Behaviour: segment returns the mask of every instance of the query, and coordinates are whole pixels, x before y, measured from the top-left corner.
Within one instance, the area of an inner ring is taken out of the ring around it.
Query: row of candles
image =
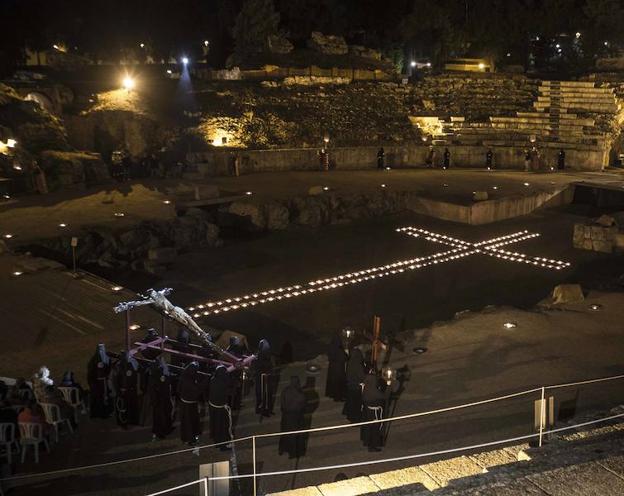
[[[502,246],[537,237],[540,234],[530,233],[525,230],[476,243],[471,243],[449,236],[409,226],[396,229],[396,231],[415,237],[423,237],[427,240],[453,247],[452,249],[427,256],[398,261],[384,265],[360,270],[322,279],[313,280],[300,284],[257,292],[205,303],[187,308],[195,318],[228,312],[321,291],[325,291],[401,273],[455,260],[480,253],[506,260],[557,270],[568,267],[569,263],[541,257],[530,257],[526,255],[501,249]]]

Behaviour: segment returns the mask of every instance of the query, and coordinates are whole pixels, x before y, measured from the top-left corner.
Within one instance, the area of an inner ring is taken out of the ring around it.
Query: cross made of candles
[[[439,234],[420,228],[409,226],[396,229],[397,232],[447,246],[446,250],[430,255],[399,261],[384,265],[362,269],[330,277],[313,280],[290,286],[276,288],[204,303],[187,308],[197,318],[246,309],[259,305],[319,292],[325,291],[413,271],[479,254],[497,258],[510,262],[525,264],[533,267],[558,270],[569,267],[570,263],[543,257],[536,257],[513,251],[508,251],[502,247],[538,237],[538,233],[531,233],[525,230],[479,242],[473,243],[449,236]]]

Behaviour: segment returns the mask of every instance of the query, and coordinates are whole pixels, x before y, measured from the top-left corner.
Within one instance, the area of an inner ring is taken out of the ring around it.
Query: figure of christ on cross
[[[479,254],[497,258],[505,261],[525,264],[538,268],[561,270],[569,267],[570,263],[549,258],[530,256],[522,253],[507,251],[502,247],[538,237],[538,233],[530,233],[525,230],[479,242],[473,243],[449,236],[436,233],[416,227],[409,226],[396,229],[397,232],[417,238],[421,237],[428,241],[449,246],[450,249],[426,256],[398,261],[382,266],[373,267],[322,279],[313,280],[300,284],[261,291],[241,296],[231,297],[221,300],[211,301],[187,308],[196,318],[245,309],[259,305],[312,293],[329,290],[402,273],[456,260],[465,257]]]

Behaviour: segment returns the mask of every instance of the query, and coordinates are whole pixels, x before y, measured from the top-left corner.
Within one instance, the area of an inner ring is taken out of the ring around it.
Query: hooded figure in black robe
[[[272,415],[273,403],[273,389],[272,378],[273,365],[270,345],[265,338],[260,341],[256,360],[254,361],[255,379],[256,407],[256,413],[267,417]]]
[[[190,354],[191,353],[190,338],[190,334],[186,328],[181,328],[178,333],[176,340],[176,342],[172,343],[172,348],[178,352]],[[184,367],[188,363],[189,359],[180,356],[172,353],[171,358],[171,364],[180,367]]]
[[[348,361],[346,374],[347,378],[347,387],[346,400],[343,412],[351,422],[359,422],[361,418],[362,399],[361,390],[361,386],[366,375],[363,356],[361,350],[354,348],[351,353]]]
[[[243,393],[243,372],[238,369],[229,373],[230,395],[228,403],[232,409],[236,410],[240,409]],[[230,341],[226,351],[238,358],[242,358],[250,352],[238,336],[230,336]]]
[[[152,432],[154,436],[161,439],[167,436],[173,429],[173,405],[171,377],[168,365],[162,357],[160,357],[152,363],[149,371],[148,386],[148,395],[152,411]]]
[[[233,435],[232,430],[232,420],[231,409],[228,403],[228,399],[230,392],[230,381],[226,367],[220,364],[216,369],[214,375],[210,381],[209,402],[209,418],[211,436],[215,443],[221,443],[230,441]],[[228,445],[222,445],[221,450],[228,449]]]
[[[87,376],[90,392],[89,398],[90,400],[90,418],[106,418],[110,416],[113,408],[113,403],[111,399],[108,381],[111,368],[111,362],[110,357],[106,354],[105,344],[98,344],[95,352],[89,361],[87,371]]]
[[[362,393],[362,417],[361,421],[379,420],[383,418],[386,399],[386,394],[380,390],[380,380],[376,374],[368,374],[364,380],[364,385]],[[364,425],[360,428],[361,439],[365,446],[371,451],[379,451],[383,443],[384,423]]]
[[[329,362],[325,394],[336,401],[344,401],[346,388],[346,369],[347,355],[344,350],[341,338],[336,334],[332,339],[328,351],[328,356]]]
[[[281,407],[282,415],[280,429],[283,432],[301,430],[305,428],[305,421],[304,417],[306,405],[306,398],[300,383],[299,377],[293,376],[289,385],[281,392]],[[288,453],[289,458],[297,458],[303,455],[305,450],[305,434],[281,435],[279,442],[279,454]]]
[[[201,433],[201,427],[198,403],[209,381],[209,377],[202,378],[198,373],[200,365],[196,362],[190,362],[184,369],[179,379],[177,389],[180,420],[180,437],[182,441],[189,444],[193,444],[197,442]]]
[[[116,396],[115,407],[116,418],[118,425],[126,429],[128,425],[138,425],[140,422],[140,403],[139,398],[141,377],[138,362],[125,350],[121,355],[120,359],[115,366],[113,377],[113,388]]]
[[[154,360],[162,353],[159,349],[148,348],[141,351],[141,355],[145,358],[149,360]],[[141,343],[149,343],[157,339],[159,336],[158,332],[153,328],[149,328],[146,335],[141,341]]]

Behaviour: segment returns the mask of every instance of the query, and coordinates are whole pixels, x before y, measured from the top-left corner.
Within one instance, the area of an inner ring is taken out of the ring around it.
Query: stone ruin
[[[328,35],[324,35],[322,32],[311,32],[311,37],[307,45],[312,49],[327,55],[345,55],[349,52],[349,48],[344,38],[340,36]]]
[[[573,243],[574,248],[605,253],[611,253],[615,251],[624,251],[624,232],[620,232],[620,227],[624,225],[624,212],[612,215],[604,215],[589,224],[578,223],[574,224]]]
[[[381,61],[382,57],[381,53],[380,51],[369,48],[359,45],[349,45],[349,54],[359,57],[364,58]]]
[[[284,37],[276,35],[269,35],[267,39],[267,50],[272,53],[279,54],[288,54],[293,50],[294,46],[289,40]]]

